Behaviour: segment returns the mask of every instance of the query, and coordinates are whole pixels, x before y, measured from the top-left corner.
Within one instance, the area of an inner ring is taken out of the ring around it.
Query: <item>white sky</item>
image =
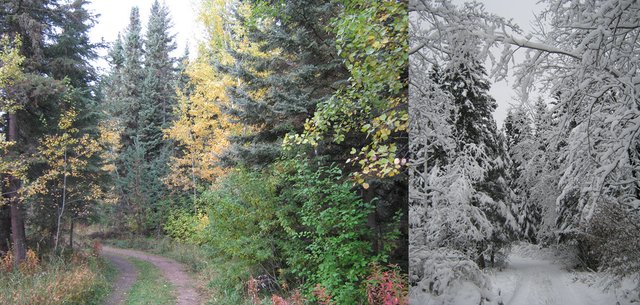
[[[139,9],[144,36],[152,4],[155,0],[93,0],[86,8],[93,13],[100,14],[95,25],[90,32],[90,37],[92,42],[99,42],[103,40],[108,43],[115,41],[119,32],[123,32],[129,23],[130,10],[133,6],[137,6]],[[191,57],[196,54],[197,41],[200,39],[202,32],[198,23],[197,16],[197,0],[158,0],[165,4],[169,9],[173,26],[171,33],[176,34],[177,50],[174,56],[180,56],[184,53],[185,47],[188,41]],[[107,67],[106,63],[103,59],[99,59],[98,64],[103,69]],[[106,49],[99,52],[101,57],[107,54],[108,50]]]
[[[154,0],[94,0],[86,7],[92,12],[100,15],[95,26],[90,32],[90,36],[93,42],[103,41],[110,43],[114,41],[119,33],[124,31],[128,24],[131,6],[139,7],[144,34],[149,16],[151,6]],[[191,56],[195,55],[198,40],[203,36],[197,18],[197,0],[164,0],[170,11],[170,16],[173,23],[172,33],[176,34],[176,39],[178,46],[175,56],[181,56],[188,41]],[[506,18],[511,18],[526,32],[530,31],[534,13],[540,11],[541,5],[536,4],[537,0],[481,0],[487,11]],[[493,83],[490,93],[498,101],[498,109],[494,112],[494,116],[500,128],[503,122],[510,105],[515,103],[515,93],[511,86],[513,82],[506,81]],[[97,63],[103,69],[107,67],[106,62],[102,58]],[[462,4],[467,0],[452,0],[457,4]],[[101,57],[107,54],[107,49],[100,51]]]
[[[529,33],[532,29],[531,25],[534,18],[534,14],[540,11],[544,7],[540,4],[536,4],[538,0],[479,0],[479,2],[484,4],[486,11],[508,19],[511,18],[525,33]],[[501,128],[508,110],[512,104],[517,104],[516,95],[515,91],[511,87],[513,84],[513,79],[504,81],[498,82],[492,82],[490,93],[496,100],[498,104],[498,108],[494,113],[494,117],[498,123],[498,127]],[[465,0],[451,0],[458,5],[468,1]]]

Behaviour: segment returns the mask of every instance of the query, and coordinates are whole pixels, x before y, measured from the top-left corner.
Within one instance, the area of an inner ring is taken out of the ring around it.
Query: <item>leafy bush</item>
[[[371,274],[366,280],[367,300],[369,305],[408,305],[408,287],[406,277],[403,275],[398,267],[393,265],[386,268],[373,264]]]
[[[252,274],[256,275],[267,274],[274,276],[282,266],[282,260],[278,254],[281,245],[285,240],[285,235],[277,220],[277,211],[281,205],[276,194],[277,179],[266,171],[262,173],[239,169],[229,174],[216,191],[205,192],[202,196],[202,201],[206,203],[209,208],[209,224],[206,230],[208,244],[218,256],[225,258],[226,262],[222,265],[220,270],[229,281],[224,285],[232,285],[241,290],[244,281]]]
[[[364,202],[352,189],[353,185],[345,180],[340,169],[336,167],[313,168],[304,161],[286,160],[262,171],[238,169],[230,173],[217,189],[203,193],[199,201],[207,208],[208,225],[201,231],[205,215],[194,215],[190,212],[175,212],[165,225],[165,230],[174,238],[182,241],[201,243],[212,251],[211,256],[215,257],[218,274],[214,284],[222,291],[247,291],[246,282],[251,277],[271,279],[268,289],[260,289],[261,296],[246,294],[245,301],[280,293],[299,287],[310,302],[319,302],[318,296],[313,294],[315,286],[322,287],[333,303],[342,304],[353,304],[366,302],[367,296],[363,283],[369,273],[369,265],[374,262],[382,262],[385,254],[373,255],[370,230],[367,226],[367,217],[373,210],[372,205]]]
[[[305,280],[303,287],[308,293],[318,284],[334,296],[333,300],[340,304],[356,304],[366,299],[364,291],[359,285],[368,273],[368,264],[379,261],[381,257],[374,257],[370,240],[370,230],[366,225],[368,216],[373,208],[371,204],[363,202],[352,189],[352,185],[349,181],[340,182],[343,177],[341,170],[336,167],[322,167],[314,170],[306,162],[289,161],[284,165],[292,171],[285,171],[282,176],[284,188],[280,197],[280,202],[287,202],[294,210],[287,211],[288,215],[280,215],[281,221],[293,244],[286,251],[287,261],[290,267],[289,272],[298,278]]]
[[[171,213],[171,214],[167,219],[164,225],[164,229],[170,237],[179,241],[199,245],[204,244],[207,240],[206,228],[209,224],[209,219],[207,214],[201,213],[194,214],[185,210],[178,210]]]

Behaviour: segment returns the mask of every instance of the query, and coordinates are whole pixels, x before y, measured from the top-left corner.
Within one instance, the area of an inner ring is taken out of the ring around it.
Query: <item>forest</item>
[[[88,36],[97,19],[87,0],[6,0],[0,7],[0,180],[0,304],[408,304],[408,260],[408,24],[407,1],[319,0],[290,1],[286,0],[196,0],[198,21],[205,31],[195,54],[178,50],[172,18],[166,3],[153,1],[148,20],[142,20],[139,7],[131,7],[129,21],[116,40],[93,44]],[[161,260],[159,254],[181,263],[198,282],[188,289],[172,279],[164,282],[152,259]],[[129,267],[139,271],[125,301],[109,298],[122,288],[116,278]],[[108,62],[106,72],[96,67],[98,59]],[[106,57],[100,58],[100,50],[107,50]]]
[[[409,3],[409,66],[410,71],[409,102],[410,175],[409,182],[409,274],[410,304],[636,304],[640,299],[640,133],[640,105],[638,65],[640,60],[640,2],[612,0],[590,1],[551,0],[540,1],[542,8],[535,16],[532,31],[525,31],[511,19],[488,12],[479,2],[431,1],[414,0]],[[516,93],[502,126],[498,126],[492,115],[498,104],[489,92],[492,83],[510,77]]]
[[[640,298],[640,0],[541,0],[528,27],[512,16],[493,12],[494,0],[192,0],[190,9],[200,30],[188,34],[177,30],[182,21],[174,1],[145,0],[115,5],[129,15],[115,39],[94,42],[91,31],[105,23],[91,5],[105,0],[3,0],[0,9],[0,304],[54,304],[425,305],[634,305]],[[508,102],[494,93],[495,85],[507,81],[514,91]],[[517,11],[516,5],[505,2],[499,5]],[[179,39],[189,35],[192,49]],[[504,120],[496,118],[507,103]]]

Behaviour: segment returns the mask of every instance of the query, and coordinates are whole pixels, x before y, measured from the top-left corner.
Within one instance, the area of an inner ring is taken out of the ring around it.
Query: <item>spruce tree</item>
[[[93,17],[84,7],[86,1],[77,1],[67,2],[38,0],[40,1],[6,1],[0,8],[0,31],[13,39],[21,36],[22,42],[20,53],[25,59],[22,68],[24,77],[7,90],[7,97],[23,108],[9,113],[6,131],[9,140],[15,141],[11,154],[2,157],[15,158],[16,162],[28,160],[26,175],[29,181],[35,181],[42,175],[47,165],[47,161],[32,155],[42,146],[41,140],[46,136],[54,134],[58,130],[50,126],[58,126],[58,121],[71,106],[78,114],[78,119],[73,127],[79,130],[78,135],[91,134],[91,121],[96,118],[91,111],[94,104],[92,82],[95,78],[95,74],[89,62],[95,57],[94,46],[89,42],[88,32],[92,25]],[[29,189],[30,185],[10,176],[6,181],[6,187],[12,189],[8,198],[11,203],[12,232],[15,255],[18,261],[24,258],[24,248],[25,236],[23,210],[25,204],[43,202],[49,203],[42,207],[43,213],[39,214],[36,210],[30,208],[27,221],[36,225],[34,229],[51,229],[54,217],[62,211],[57,209],[60,203],[60,190],[49,184],[47,192],[28,193],[29,198],[24,197],[25,192],[16,193],[21,188]]]
[[[124,129],[122,135],[122,144],[124,150],[133,147],[135,139],[139,137],[141,127],[140,112],[143,102],[142,100],[145,76],[143,66],[143,58],[144,54],[139,11],[137,7],[133,7],[130,16],[130,22],[125,32],[124,39],[122,43],[122,66],[120,71],[116,71],[117,75],[116,91],[118,95],[115,101],[117,105],[118,112],[116,113],[121,119]]]
[[[129,24],[123,35],[116,40],[110,52],[112,70],[107,80],[106,89],[107,87],[106,97],[112,120],[111,124],[119,124],[119,146],[115,152],[117,156],[115,162],[114,182],[119,194],[119,221],[126,221],[125,215],[133,216],[138,230],[142,230],[143,218],[142,210],[146,203],[145,197],[140,195],[143,187],[144,163],[144,153],[140,153],[140,133],[141,127],[140,112],[143,105],[142,101],[144,80],[143,59],[144,54],[139,11],[136,6],[131,9]]]
[[[143,91],[143,106],[141,118],[146,128],[142,130],[141,141],[145,144],[148,151],[148,158],[156,158],[167,145],[162,139],[162,129],[168,127],[172,119],[172,109],[177,104],[175,90],[176,75],[175,66],[178,61],[169,54],[177,48],[173,37],[169,32],[171,24],[167,7],[162,5],[156,0],[152,6],[145,39],[145,54],[144,69],[145,75]]]
[[[515,194],[514,198],[517,211],[517,219],[523,237],[534,244],[538,242],[537,234],[541,219],[541,209],[538,203],[531,199],[531,191],[532,185],[530,177],[526,172],[530,169],[537,150],[532,125],[532,121],[527,112],[522,108],[517,108],[509,111],[504,124],[505,133],[507,140],[508,151],[511,161],[511,178],[509,184]]]
[[[513,213],[511,190],[507,183],[509,178],[508,167],[509,158],[506,152],[504,140],[498,133],[492,113],[497,106],[495,101],[489,94],[490,84],[486,77],[486,73],[483,66],[476,60],[470,52],[461,52],[449,62],[442,72],[436,75],[436,81],[444,91],[449,93],[453,104],[449,119],[452,126],[452,132],[456,147],[457,155],[448,159],[460,159],[451,163],[459,163],[463,167],[473,164],[471,168],[476,168],[477,174],[471,181],[472,190],[469,205],[479,209],[491,226],[485,233],[484,239],[476,243],[476,261],[481,268],[486,267],[486,258],[494,263],[496,252],[504,245],[510,241],[518,230]]]
[[[335,43],[335,35],[327,30],[325,23],[340,12],[340,5],[332,1],[312,0],[301,1],[255,1],[252,16],[236,16],[246,27],[246,37],[250,43],[259,44],[262,52],[269,55],[265,58],[237,50],[228,50],[237,62],[231,66],[222,66],[221,69],[240,80],[239,84],[227,90],[233,106],[227,111],[240,122],[252,127],[254,131],[232,138],[232,145],[224,159],[229,164],[243,163],[258,166],[273,162],[281,153],[281,141],[287,133],[302,133],[306,119],[313,115],[317,104],[330,98],[335,91],[348,77],[348,72],[336,52]]]
[[[121,212],[129,212],[139,233],[143,233],[150,229],[157,229],[157,223],[152,215],[158,212],[157,203],[164,198],[166,190],[161,180],[167,173],[172,144],[163,138],[162,130],[168,127],[172,119],[172,111],[176,101],[175,88],[177,84],[176,61],[170,54],[175,48],[174,38],[169,32],[171,25],[167,8],[157,1],[152,4],[147,33],[143,39],[138,7],[132,8],[129,24],[123,36],[115,41],[109,55],[112,68],[111,74],[106,78],[107,97],[112,115],[112,122],[119,125],[120,138],[114,175],[116,186],[120,195]]]

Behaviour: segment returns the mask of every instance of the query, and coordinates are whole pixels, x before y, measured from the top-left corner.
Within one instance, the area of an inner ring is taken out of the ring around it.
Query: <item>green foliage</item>
[[[271,168],[260,172],[239,169],[232,171],[216,190],[205,192],[199,200],[210,209],[207,216],[186,211],[175,211],[165,225],[165,230],[176,239],[192,243],[202,243],[212,249],[212,256],[221,262],[216,264],[219,275],[214,283],[224,291],[239,290],[244,291],[244,284],[250,275],[269,275],[277,279],[279,285],[286,283],[290,288],[301,285],[307,295],[313,299],[312,292],[318,283],[330,292],[339,304],[348,304],[365,300],[365,292],[361,284],[368,273],[369,263],[384,261],[386,256],[373,254],[371,243],[371,233],[367,225],[367,218],[372,212],[372,204],[363,202],[357,194],[353,192],[351,182],[340,182],[343,178],[341,170],[336,167],[313,168],[304,161],[289,160],[280,162]],[[200,230],[208,218],[209,223],[205,231]]]
[[[176,210],[171,212],[166,222],[163,226],[168,235],[174,239],[182,242],[200,245],[204,244],[208,239],[208,232],[205,230],[209,223],[208,215],[201,213],[194,214],[194,213],[184,210]]]
[[[300,134],[291,134],[285,139],[284,146],[290,149],[292,144],[308,144],[315,147],[331,142],[337,144],[350,140],[344,144],[352,146],[351,157],[346,161],[360,168],[355,174],[356,180],[366,188],[365,177],[392,177],[402,172],[406,161],[404,157],[408,143],[406,135],[408,124],[407,102],[408,66],[408,16],[406,12],[406,4],[402,1],[379,1],[345,0],[337,2],[344,4],[344,11],[337,17],[332,19],[331,29],[336,35],[337,54],[341,56],[351,75],[349,86],[336,91],[330,99],[319,104],[312,118],[306,120],[304,132]],[[354,137],[367,138],[365,142],[353,141]]]
[[[218,190],[206,192],[202,195],[202,199],[209,207],[209,219],[210,223],[207,231],[210,246],[221,255],[229,259],[230,263],[226,268],[235,269],[236,276],[246,280],[250,273],[259,274],[274,274],[280,265],[275,252],[280,246],[284,234],[278,223],[277,211],[280,207],[276,193],[276,179],[267,173],[253,172],[242,169],[238,169],[230,174],[225,181],[223,181]]]
[[[236,62],[227,65],[222,70],[240,81],[226,90],[232,105],[229,112],[237,121],[252,127],[252,131],[233,138],[227,158],[231,164],[242,163],[249,165],[264,165],[274,163],[281,154],[281,142],[286,134],[300,132],[304,127],[304,122],[317,106],[331,97],[337,88],[343,87],[349,75],[335,47],[335,35],[326,26],[327,21],[337,16],[342,10],[341,4],[334,1],[307,0],[283,1],[260,0],[251,2],[251,14],[242,17],[242,31],[246,31],[246,35],[238,35],[232,32],[232,37],[248,38],[249,45],[257,45],[262,55],[255,54],[251,49],[247,50],[238,48],[229,52]]]
[[[368,264],[382,260],[382,256],[374,256],[369,240],[370,230],[366,225],[368,216],[374,207],[369,203],[365,203],[353,190],[350,182],[340,182],[343,178],[341,170],[336,167],[324,167],[313,169],[303,161],[290,161],[284,164],[294,172],[284,172],[282,179],[284,188],[279,201],[289,203],[290,207],[295,207],[282,224],[292,242],[292,247],[286,249],[287,261],[290,266],[289,272],[298,278],[304,279],[304,288],[308,293],[319,284],[331,293],[338,304],[355,304],[364,300],[363,291],[358,286],[368,272]]]
[[[172,119],[172,108],[176,103],[175,87],[177,83],[177,74],[173,67],[177,60],[168,54],[175,49],[174,37],[169,34],[171,21],[168,15],[168,9],[157,1],[152,5],[146,36],[142,36],[142,27],[138,8],[133,6],[130,16],[130,22],[124,35],[115,42],[110,53],[112,70],[102,84],[107,88],[104,106],[109,115],[101,124],[116,127],[109,131],[116,135],[106,144],[113,155],[112,174],[118,199],[123,210],[118,216],[118,221],[125,221],[130,224],[130,228],[142,234],[160,230],[165,218],[166,205],[161,204],[166,202],[168,193],[161,179],[167,175],[173,147],[171,142],[163,138],[162,129],[168,127]]]

